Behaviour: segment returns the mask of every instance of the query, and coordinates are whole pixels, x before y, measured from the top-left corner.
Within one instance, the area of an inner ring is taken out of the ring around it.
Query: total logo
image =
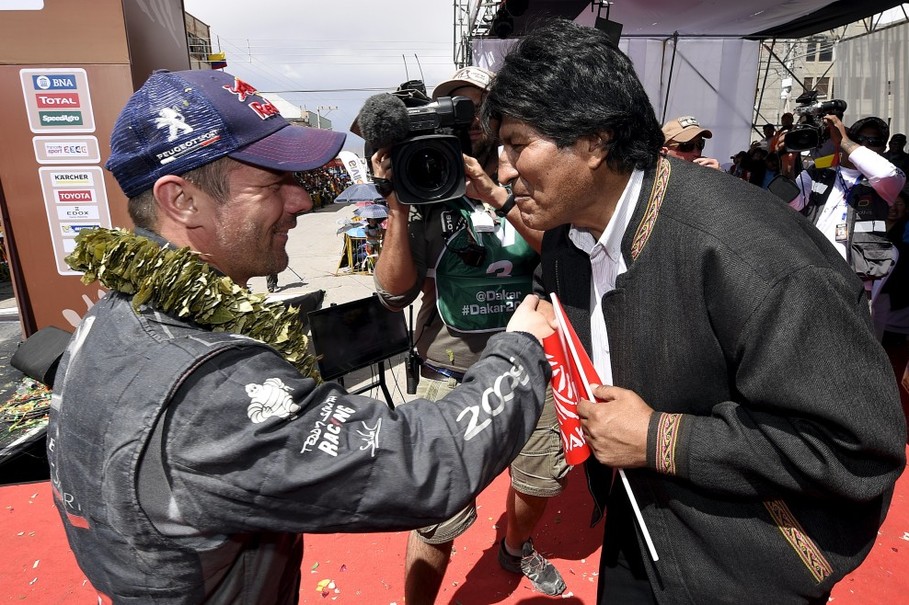
[[[36,93],[36,103],[39,108],[76,108],[80,107],[79,95],[76,93]]]

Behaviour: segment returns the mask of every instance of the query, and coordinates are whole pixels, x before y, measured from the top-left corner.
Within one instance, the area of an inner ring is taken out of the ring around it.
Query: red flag
[[[543,344],[545,354],[552,369],[552,376],[551,383],[560,430],[561,439],[567,463],[573,466],[580,464],[589,457],[590,452],[581,429],[577,409],[579,394],[576,384],[577,380],[574,376],[566,357],[562,343],[561,334],[557,332],[544,339]]]
[[[595,368],[566,315],[555,292],[550,294],[558,326],[556,333],[544,340],[544,350],[553,369],[553,377],[552,382],[554,395],[558,392],[556,378],[556,363],[560,364],[566,371],[560,372],[560,376],[567,375],[570,379],[573,405],[569,409],[573,414],[575,424],[579,423],[577,412],[577,405],[581,396],[590,401],[596,401],[591,384],[602,384]],[[623,469],[617,469],[653,561],[658,561],[659,558],[649,532],[627,478]],[[560,429],[565,447],[566,460],[573,465],[569,453],[580,457],[580,448],[569,449],[565,431],[569,431],[568,438],[572,437],[573,425],[563,423],[559,412]],[[582,462],[590,455],[589,447],[584,440]],[[583,440],[583,434],[578,424],[577,433]],[[559,411],[559,396],[556,396],[557,412]],[[555,351],[556,344],[561,345],[560,351]],[[561,392],[567,393],[570,388],[564,387]],[[558,334],[558,341],[554,340]]]
[[[552,386],[563,445],[567,462],[572,465],[579,464],[588,458],[590,453],[580,425],[577,407],[580,397],[595,401],[590,384],[599,384],[599,379],[593,364],[579,340],[573,328],[565,315],[556,295],[552,293],[551,298],[557,321],[558,328],[556,333],[544,340],[544,351],[552,368]]]
[[[551,298],[556,317],[560,335],[567,359],[571,366],[572,374],[575,379],[575,386],[580,395],[591,401],[595,400],[590,384],[600,384],[600,380],[591,360],[568,319],[556,295],[552,293]]]

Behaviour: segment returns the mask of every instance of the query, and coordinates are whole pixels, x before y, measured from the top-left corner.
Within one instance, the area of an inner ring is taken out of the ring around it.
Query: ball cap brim
[[[347,136],[343,133],[295,125],[288,125],[266,137],[252,143],[241,149],[227,154],[230,158],[267,169],[292,172],[312,170],[321,167],[338,155]]]

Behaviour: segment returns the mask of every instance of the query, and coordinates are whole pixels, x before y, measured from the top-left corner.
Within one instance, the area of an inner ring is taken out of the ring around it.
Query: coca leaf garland
[[[265,294],[253,294],[199,259],[197,254],[188,248],[175,249],[163,248],[158,243],[125,230],[98,228],[79,232],[75,249],[65,260],[72,269],[83,272],[82,283],[87,284],[98,281],[108,289],[132,296],[132,307],[137,310],[143,304],[214,331],[241,334],[269,344],[303,374],[320,381],[315,358],[309,351],[309,342],[296,307],[288,307],[278,301],[267,302]]]

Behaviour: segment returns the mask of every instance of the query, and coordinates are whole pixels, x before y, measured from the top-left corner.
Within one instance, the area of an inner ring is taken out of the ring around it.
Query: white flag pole
[[[596,401],[595,397],[590,386],[590,381],[585,374],[583,366],[580,361],[579,355],[572,341],[568,336],[567,324],[568,322],[557,296],[554,292],[550,294],[560,331],[565,335],[563,341],[568,344],[568,349],[580,374],[587,397],[590,401]],[[653,561],[659,560],[655,547],[629,482],[623,469],[617,469],[630,502],[639,526]]]

